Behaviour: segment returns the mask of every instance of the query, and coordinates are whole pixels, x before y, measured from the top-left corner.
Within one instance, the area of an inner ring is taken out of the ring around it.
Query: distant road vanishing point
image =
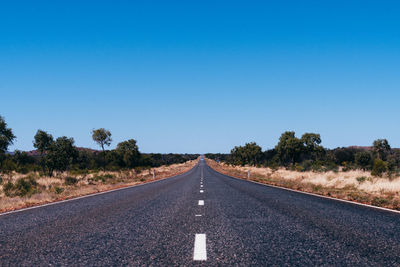
[[[119,265],[142,266],[151,265],[158,266],[225,265],[256,266],[283,265],[318,266],[322,265],[359,266],[391,266],[400,265],[400,214],[396,213],[318,197],[236,179],[220,174],[209,167],[202,159],[196,166],[185,174],[151,183],[46,206],[0,215],[0,266],[40,266],[49,265],[112,266]]]

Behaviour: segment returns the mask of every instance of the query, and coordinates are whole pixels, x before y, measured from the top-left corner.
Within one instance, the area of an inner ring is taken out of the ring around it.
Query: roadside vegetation
[[[104,149],[112,143],[111,132],[103,128],[93,130],[91,134],[94,142],[100,146],[101,151],[76,147],[73,138],[64,136],[55,138],[49,133],[39,129],[33,138],[33,144],[36,150],[28,152],[16,151],[12,153],[7,153],[7,149],[14,141],[16,137],[6,123],[4,118],[0,116],[0,212],[38,204],[50,202],[93,193],[150,181],[163,178],[185,172],[194,166],[197,162],[198,154],[145,154],[140,152],[136,140],[132,139],[118,143],[115,149],[109,150]]]
[[[248,179],[249,171],[251,180],[324,195],[400,210],[400,150],[391,148],[389,142],[385,139],[375,140],[370,147],[347,147],[332,149],[327,149],[321,146],[321,138],[319,134],[307,133],[300,138],[296,137],[294,132],[285,132],[281,136],[275,148],[264,151],[255,143],[248,143],[243,146],[234,147],[229,154],[206,154],[208,163],[217,170],[226,174],[241,178]]]

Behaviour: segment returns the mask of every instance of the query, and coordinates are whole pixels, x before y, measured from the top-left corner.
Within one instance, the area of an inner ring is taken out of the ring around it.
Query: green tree
[[[231,161],[233,164],[242,165],[257,165],[260,161],[260,160],[263,155],[262,150],[263,149],[254,142],[249,142],[251,143],[246,143],[245,146],[238,146],[234,147],[231,151]]]
[[[390,152],[391,148],[387,140],[385,139],[378,139],[373,142],[373,148],[376,153],[378,157],[378,158],[383,160],[385,159],[387,154]]]
[[[92,137],[95,142],[102,148],[103,156],[103,170],[105,171],[106,162],[106,158],[104,146],[110,146],[110,145],[112,141],[111,137],[111,133],[110,131],[103,128],[98,128],[100,129],[92,130]]]
[[[33,145],[40,153],[41,154],[40,163],[42,167],[42,171],[45,172],[46,164],[46,160],[44,156],[45,153],[47,153],[54,142],[53,136],[45,131],[38,129],[34,137]]]
[[[295,132],[291,131],[287,131],[282,134],[280,138],[278,143],[275,148],[276,151],[278,156],[282,163],[289,161],[293,164],[295,164],[303,151],[304,151],[304,147],[303,140],[300,139],[295,137]]]
[[[49,176],[52,176],[53,170],[60,171],[64,171],[68,169],[68,168],[78,156],[78,152],[74,146],[74,139],[64,136],[56,139],[56,141],[52,143],[46,155],[46,165],[48,166]]]
[[[120,157],[125,167],[129,167],[131,168],[137,166],[140,160],[140,153],[137,144],[136,140],[132,139],[118,143],[116,150],[116,151]]]
[[[19,168],[25,165],[34,163],[34,158],[27,153],[25,152],[21,152],[20,150],[16,150],[13,156],[14,160]]]
[[[54,141],[53,136],[44,131],[39,129],[35,135],[34,138],[33,144],[34,146],[41,154],[42,155],[49,150]]]
[[[0,154],[4,154],[7,151],[8,147],[8,146],[13,144],[13,140],[16,138],[12,131],[12,129],[7,127],[7,124],[2,116],[0,116]]]
[[[355,160],[358,166],[365,170],[371,165],[372,157],[370,152],[366,151],[362,151],[355,154]]]
[[[309,158],[314,159],[318,156],[324,153],[324,148],[320,145],[322,141],[320,135],[321,134],[311,133],[306,133],[302,135],[301,140],[303,143],[303,153],[305,153],[308,157]]]

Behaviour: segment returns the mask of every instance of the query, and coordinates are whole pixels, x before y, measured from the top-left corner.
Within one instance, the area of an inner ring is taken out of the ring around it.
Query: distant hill
[[[373,147],[371,146],[350,146],[347,148],[361,149],[365,150],[369,150],[369,151],[373,150]]]

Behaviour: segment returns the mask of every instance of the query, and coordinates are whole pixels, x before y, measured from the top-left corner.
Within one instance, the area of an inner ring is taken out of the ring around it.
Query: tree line
[[[358,147],[345,147],[333,149],[324,148],[321,144],[322,140],[320,134],[314,133],[306,133],[297,138],[294,131],[286,131],[280,137],[278,142],[274,148],[269,150],[263,151],[261,147],[254,142],[247,143],[243,146],[236,146],[231,150],[230,154],[206,154],[206,157],[225,162],[234,165],[240,165],[263,166],[275,168],[278,167],[285,167],[300,171],[337,171],[340,169],[345,171],[353,169],[359,169],[371,171],[372,175],[380,176],[384,174],[392,175],[400,173],[400,149],[392,149],[389,143],[386,139],[378,139],[373,142],[371,147],[364,148]]]
[[[111,132],[103,128],[96,129],[91,132],[93,141],[99,145],[102,151],[98,151],[76,147],[74,138],[63,136],[54,138],[52,134],[40,129],[36,133],[33,138],[33,145],[39,153],[37,155],[33,155],[17,150],[13,153],[6,153],[9,146],[12,145],[16,137],[13,133],[12,129],[8,127],[3,117],[0,116],[0,170],[3,172],[9,172],[14,171],[24,173],[31,171],[39,171],[49,176],[53,176],[55,172],[61,172],[69,170],[81,171],[84,170],[113,170],[130,169],[134,168],[139,169],[184,162],[195,159],[200,155],[196,154],[180,154],[140,153],[136,140],[131,139],[118,143],[115,149],[107,150],[105,149],[112,144]]]

